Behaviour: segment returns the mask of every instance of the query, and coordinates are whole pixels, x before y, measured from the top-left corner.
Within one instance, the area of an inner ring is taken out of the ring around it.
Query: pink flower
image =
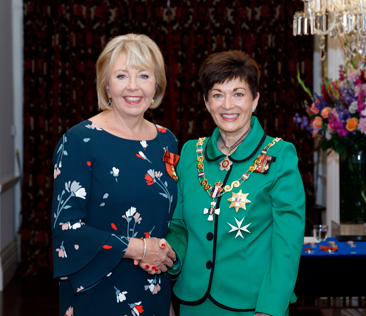
[[[73,312],[73,307],[70,306],[66,312],[65,315],[69,316],[73,316],[74,315]]]
[[[140,216],[140,213],[136,212],[133,217],[134,218],[137,223],[138,221],[138,224],[140,224],[142,219]]]
[[[65,258],[65,251],[63,249],[57,248],[56,251],[58,251],[58,256],[62,258]]]
[[[61,172],[59,168],[55,169],[54,170],[54,179],[58,178],[57,177]]]
[[[359,70],[352,70],[347,74],[347,78],[349,82],[354,83],[358,78],[359,80],[360,72]]]
[[[366,107],[366,104],[362,102],[358,102],[358,106],[357,110],[360,114]]]
[[[362,133],[366,135],[366,117],[363,118],[362,117],[359,121],[359,125],[358,123],[357,130],[358,130]]]
[[[315,106],[315,103],[313,103],[309,109],[310,112],[314,114],[318,114],[319,113],[319,109]]]
[[[337,110],[334,108],[331,112],[331,114],[330,115],[333,120],[338,121],[339,121],[339,116]]]
[[[68,230],[69,228],[69,224],[67,223],[59,223],[61,224],[58,224],[62,226],[62,230]]]
[[[162,172],[158,171],[160,172],[156,172],[155,170],[155,176],[156,178],[160,178],[162,176]]]

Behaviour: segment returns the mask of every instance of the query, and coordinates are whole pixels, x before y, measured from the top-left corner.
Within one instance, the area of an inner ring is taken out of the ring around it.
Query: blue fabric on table
[[[366,257],[366,241],[355,241],[354,243],[355,247],[351,247],[348,243],[344,241],[340,242],[334,237],[330,237],[325,241],[317,243],[315,247],[311,247],[308,243],[303,246],[302,254],[300,255],[307,257],[322,257],[326,256],[339,257]],[[320,249],[320,246],[333,246],[327,243],[330,241],[336,242],[336,246],[338,247],[337,251],[332,253],[326,252]],[[307,248],[312,248],[313,253],[307,253],[304,249]]]

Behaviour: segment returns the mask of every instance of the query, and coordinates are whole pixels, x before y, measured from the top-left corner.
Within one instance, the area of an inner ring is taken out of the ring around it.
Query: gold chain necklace
[[[204,214],[209,214],[208,220],[212,222],[214,214],[219,215],[220,213],[220,209],[215,209],[216,201],[215,203],[216,198],[220,197],[226,193],[232,191],[233,187],[237,188],[243,184],[247,180],[257,167],[260,162],[260,158],[256,158],[253,163],[245,173],[239,179],[232,182],[231,185],[226,185],[223,189],[222,187],[223,183],[220,181],[215,184],[214,188],[209,184],[207,179],[205,178],[203,149],[202,147],[206,138],[206,137],[202,138],[199,138],[196,147],[196,151],[198,164],[197,165],[199,182],[203,188],[213,200],[209,209],[205,208],[204,210]],[[261,152],[262,155],[266,155],[268,150],[278,142],[282,138],[275,138],[271,143],[267,144]],[[241,192],[236,195],[240,200]]]

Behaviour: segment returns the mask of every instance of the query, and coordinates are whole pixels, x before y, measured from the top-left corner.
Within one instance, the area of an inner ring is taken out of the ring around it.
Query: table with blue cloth
[[[352,243],[344,241],[338,241],[334,236],[313,246],[309,244],[304,244],[301,256],[299,272],[295,290],[296,295],[301,296],[325,296],[329,297],[352,296],[366,296],[366,241],[355,241],[352,248]]]

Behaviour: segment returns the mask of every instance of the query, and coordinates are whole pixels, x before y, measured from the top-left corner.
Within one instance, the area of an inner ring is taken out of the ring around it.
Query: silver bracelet
[[[143,238],[144,244],[144,249],[142,258],[140,260],[141,262],[144,258],[146,253],[146,240],[147,239]]]

